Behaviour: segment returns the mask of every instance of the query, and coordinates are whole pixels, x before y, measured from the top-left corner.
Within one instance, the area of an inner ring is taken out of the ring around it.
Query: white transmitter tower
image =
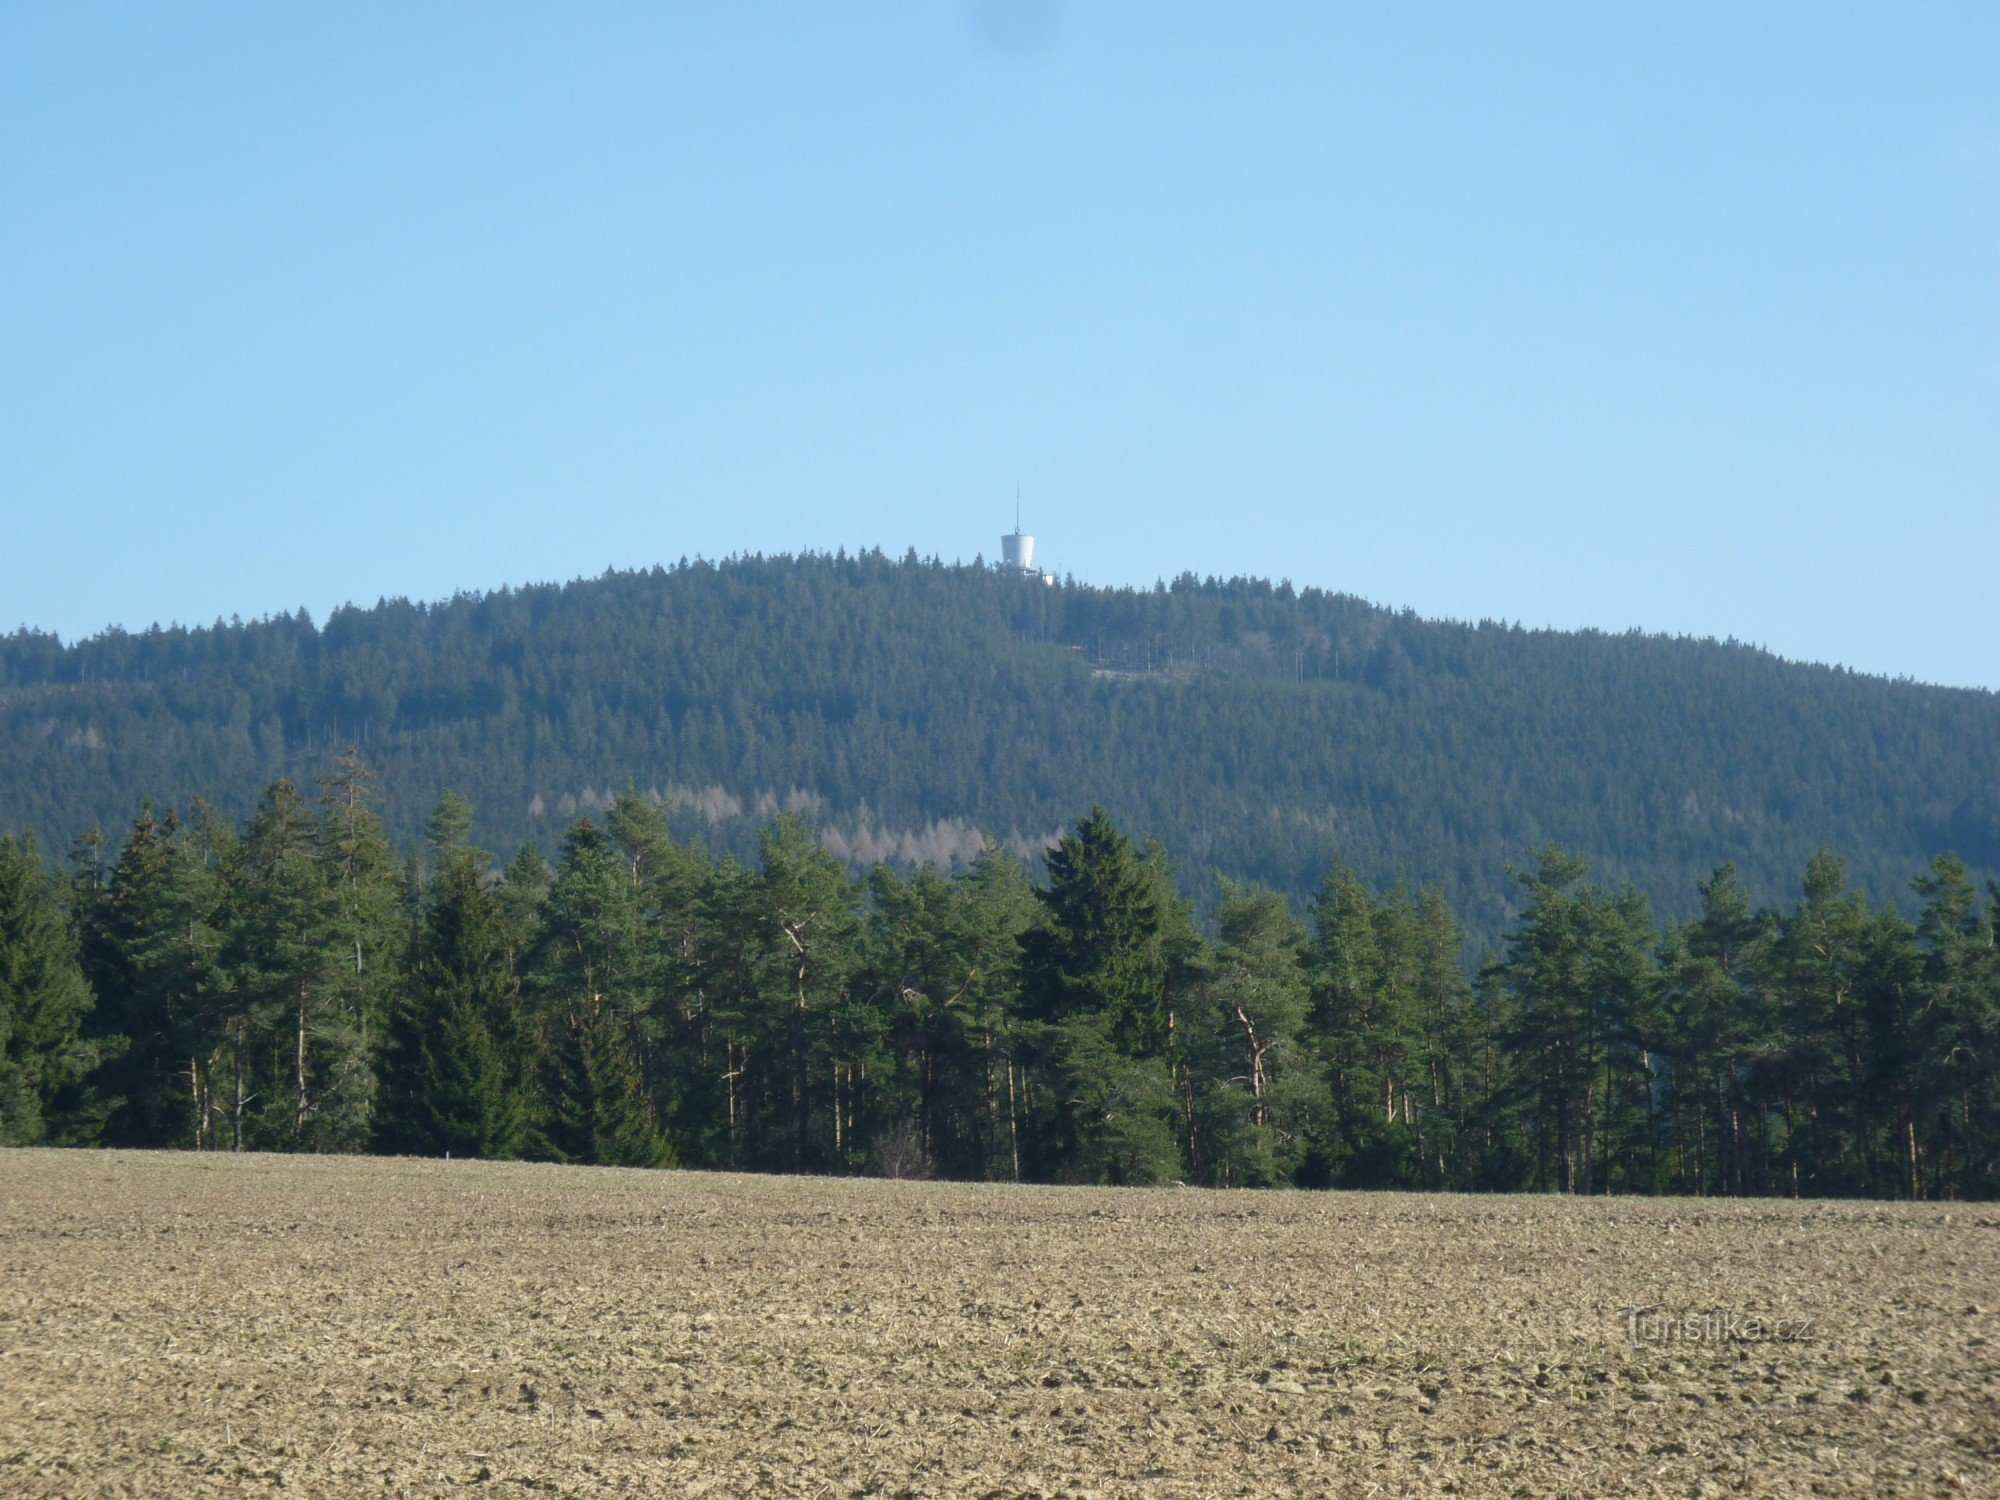
[[[1002,571],[1025,577],[1039,577],[1043,576],[1033,565],[1035,537],[1022,531],[1020,521],[1020,497],[1017,485],[1015,528],[1011,533],[1002,537]]]

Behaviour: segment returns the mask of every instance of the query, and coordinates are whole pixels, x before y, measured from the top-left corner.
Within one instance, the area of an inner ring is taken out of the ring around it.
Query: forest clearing
[[[1059,1188],[736,1175],[378,1158],[8,1150],[0,1158],[0,1489],[12,1495],[488,1492],[844,1495],[1881,1495],[2000,1492],[2000,1208],[1990,1205]]]

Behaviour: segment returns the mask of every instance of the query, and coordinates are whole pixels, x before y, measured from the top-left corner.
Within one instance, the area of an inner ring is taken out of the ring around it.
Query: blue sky
[[[50,6],[0,7],[0,622],[89,632],[552,579],[700,554],[851,547],[992,556],[1019,483],[1046,562],[1101,584],[1196,572],[1285,576],[1447,616],[1737,636],[1791,655],[1954,684],[2000,684],[2000,6],[1297,6],[985,2],[825,6]]]

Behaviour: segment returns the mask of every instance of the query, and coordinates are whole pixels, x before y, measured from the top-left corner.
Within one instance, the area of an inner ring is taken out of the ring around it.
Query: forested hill
[[[210,628],[115,632],[71,646],[32,632],[0,640],[0,829],[31,830],[53,852],[96,824],[114,839],[144,801],[185,807],[197,795],[238,816],[276,775],[308,785],[350,745],[382,774],[389,832],[409,840],[446,787],[476,804],[482,843],[557,842],[568,822],[631,787],[671,805],[676,831],[747,848],[761,815],[787,805],[821,825],[830,848],[856,859],[966,860],[982,828],[1025,850],[1094,804],[1169,846],[1194,891],[1225,875],[1305,896],[1338,857],[1379,881],[1404,873],[1439,886],[1478,935],[1494,933],[1510,914],[1508,867],[1553,840],[1676,911],[1710,867],[1729,859],[1763,898],[1787,896],[1816,848],[1834,849],[1862,889],[1888,900],[1939,850],[1956,849],[1983,877],[2000,867],[2000,695],[1869,678],[1712,641],[1435,622],[1313,589],[1185,578],[1150,591],[1042,584],[979,568],[869,554],[703,562],[418,605],[400,602]]]

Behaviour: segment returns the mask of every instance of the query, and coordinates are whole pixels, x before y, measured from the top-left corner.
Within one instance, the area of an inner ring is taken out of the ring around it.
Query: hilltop
[[[728,848],[747,848],[759,819],[785,807],[811,819],[844,857],[965,863],[984,831],[1031,851],[1093,802],[1170,848],[1191,890],[1249,879],[1303,898],[1337,858],[1378,882],[1404,875],[1438,885],[1482,937],[1510,917],[1508,865],[1552,840],[1678,910],[1710,867],[1732,860],[1761,897],[1789,896],[1812,850],[1830,846],[1874,897],[1890,900],[1937,850],[1954,848],[1983,874],[2000,868],[2000,697],[1788,662],[1735,642],[1433,621],[1320,589],[1187,576],[1151,589],[1043,585],[979,567],[870,554],[703,561],[418,604],[396,599],[331,614],[104,635],[72,645],[31,631],[0,639],[0,828],[29,830],[55,851],[96,823],[114,838],[144,801],[185,806],[199,795],[235,815],[276,775],[308,784],[349,745],[381,772],[390,833],[409,840],[446,787],[472,800],[488,847],[556,843],[568,822],[633,787],[671,807],[675,831]]]

